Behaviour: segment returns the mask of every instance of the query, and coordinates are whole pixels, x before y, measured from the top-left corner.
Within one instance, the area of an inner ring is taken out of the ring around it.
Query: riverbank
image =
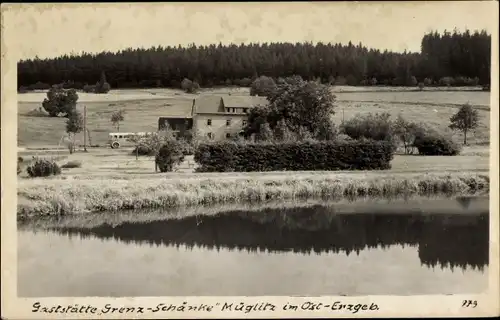
[[[335,213],[328,218],[329,220],[334,216],[359,214],[386,215],[390,214],[399,215],[419,215],[423,213],[430,213],[437,215],[469,216],[480,214],[489,210],[489,200],[488,196],[456,197],[423,197],[418,195],[402,198],[374,199],[370,198],[323,200],[319,199],[299,200],[274,200],[257,203],[230,203],[207,206],[196,206],[173,208],[130,210],[122,211],[118,214],[112,211],[72,215],[33,216],[28,218],[19,217],[17,225],[18,230],[49,230],[65,228],[92,229],[105,225],[114,227],[126,224],[146,224],[160,221],[185,219],[194,217],[201,222],[217,215],[230,215],[234,214],[251,218],[261,217],[257,220],[277,221],[276,213],[279,213],[279,220],[288,222],[291,215],[300,217],[300,212],[311,211],[315,212],[314,218],[309,214],[299,219],[307,222],[313,219],[322,219],[315,214]]]
[[[336,199],[363,197],[402,198],[412,196],[466,195],[487,194],[489,190],[489,177],[487,172],[477,173],[472,172],[466,173],[453,172],[449,173],[397,173],[379,171],[375,172],[322,172],[295,172],[288,175],[267,173],[267,175],[233,175],[209,176],[189,174],[168,178],[161,176],[138,180],[134,179],[124,180],[95,179],[91,180],[37,179],[25,184],[18,185],[18,217],[27,218],[31,216],[79,214],[108,211],[135,209],[173,208],[187,206],[212,205],[234,203],[259,203],[274,200]]]

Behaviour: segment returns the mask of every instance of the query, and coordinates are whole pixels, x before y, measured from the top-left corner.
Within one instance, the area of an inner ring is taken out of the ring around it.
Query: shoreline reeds
[[[42,179],[18,186],[18,217],[49,215],[83,214],[94,212],[182,207],[187,206],[203,206],[236,203],[260,203],[273,200],[297,200],[318,199],[327,200],[364,197],[377,198],[402,198],[414,196],[464,195],[485,194],[489,193],[489,175],[482,173],[455,173],[396,175],[390,173],[372,175],[363,172],[358,174],[339,174],[333,173],[318,175],[303,173],[277,176],[237,176],[233,178],[223,177],[214,177],[191,179],[174,179],[158,178],[147,180],[76,180]]]

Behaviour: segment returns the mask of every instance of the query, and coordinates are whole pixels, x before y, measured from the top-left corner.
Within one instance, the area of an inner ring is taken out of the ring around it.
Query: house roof
[[[213,95],[205,94],[204,95],[194,96],[196,112],[198,114],[221,114],[219,107],[221,98],[223,99],[225,107],[229,107],[251,108],[259,104],[263,105],[267,104],[267,99],[264,97],[256,97],[245,95],[211,94]],[[193,99],[182,99],[181,101],[177,101],[175,104],[164,109],[164,115],[160,118],[192,118],[191,114]],[[234,115],[240,113],[230,113]]]
[[[220,112],[219,108],[221,99],[222,98],[224,103],[224,107],[238,108],[250,108],[254,107],[259,104],[263,105],[267,104],[267,100],[265,97],[261,97],[238,95],[206,95],[196,98],[195,107],[196,105],[196,113],[201,114],[209,113],[211,114]]]
[[[191,118],[191,112],[193,101],[192,99],[179,99],[174,102],[163,107],[162,110],[163,115],[160,117],[165,118]]]
[[[186,114],[184,115],[170,115],[162,116],[159,118],[166,119],[187,119],[192,118],[191,115],[192,114]]]

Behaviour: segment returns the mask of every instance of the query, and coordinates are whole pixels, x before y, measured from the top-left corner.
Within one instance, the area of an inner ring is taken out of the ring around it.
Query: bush
[[[405,79],[402,77],[399,76],[394,78],[391,81],[391,85],[394,86],[404,86],[405,84]]]
[[[434,156],[451,156],[458,155],[461,150],[461,146],[455,142],[454,142],[452,138],[432,129],[420,129],[417,133],[413,144],[421,155]]]
[[[77,160],[72,160],[61,166],[61,168],[67,168],[65,169],[74,168],[81,168],[82,164],[82,162]]]
[[[424,81],[424,85],[427,86],[432,86],[433,84],[433,80],[430,78],[425,78]]]
[[[182,141],[172,140],[166,140],[164,144],[160,148],[157,153],[155,157],[155,162],[161,172],[169,172],[173,171],[174,166],[179,164],[183,162],[185,157],[184,152],[184,147]]]
[[[132,152],[133,155],[146,156],[154,156],[155,152],[153,149],[146,145],[139,145],[135,147]]]
[[[32,163],[27,167],[27,172],[30,177],[46,177],[52,175],[58,175],[61,173],[61,169],[55,161],[51,160],[38,158],[34,158]]]
[[[194,82],[186,78],[181,82],[181,88],[187,93],[191,93],[193,94],[197,92],[200,88],[199,84],[195,81]]]
[[[390,114],[388,113],[374,114],[370,113],[365,115],[359,114],[345,122],[340,126],[341,133],[348,135],[353,139],[359,139],[363,138],[371,140],[378,140],[392,141],[394,136],[393,128],[393,124],[390,118]]]
[[[444,86],[454,86],[455,84],[455,79],[452,77],[444,77],[439,80],[439,85]]]
[[[336,77],[334,81],[334,85],[343,86],[347,84],[347,80],[346,78],[342,76],[337,76],[339,77]]]
[[[83,86],[83,91],[86,93],[95,93],[95,90],[96,86],[94,85],[89,85],[87,84]]]
[[[418,82],[415,76],[412,76],[407,80],[406,85],[413,86],[417,86],[418,84]]]
[[[473,86],[477,86],[479,83],[479,78],[477,77],[473,78],[468,78],[469,80],[468,85]]]
[[[320,142],[316,141],[304,142],[266,143],[239,143],[228,141],[221,142],[200,144],[195,153],[195,160],[200,166],[198,171],[207,172],[224,172],[281,171],[288,170],[292,171],[311,170],[379,170],[390,169],[390,162],[393,157],[392,147],[389,143],[381,141],[364,141],[336,142],[328,141]]]
[[[458,76],[454,78],[454,84],[457,86],[465,86],[467,82],[467,79],[466,78],[461,76]]]
[[[270,77],[265,76],[261,76],[253,81],[250,87],[250,95],[253,96],[268,96],[272,94],[276,89],[277,86],[274,80]]]
[[[242,78],[244,79],[240,79],[239,84],[240,86],[245,87],[250,87],[252,83],[252,80],[249,78]]]
[[[349,86],[357,86],[359,83],[355,76],[354,76],[350,74],[346,77],[346,84]]]
[[[106,82],[101,85],[102,86],[96,87],[96,93],[108,93],[110,91],[111,87],[109,83],[107,82]]]
[[[110,84],[107,82],[105,73],[103,72],[101,72],[101,76],[99,81],[96,84],[94,90],[95,93],[100,94],[104,94],[109,92],[111,88]]]
[[[460,76],[458,76],[454,78],[454,84],[457,86],[477,86],[479,82],[479,78],[472,78]]]

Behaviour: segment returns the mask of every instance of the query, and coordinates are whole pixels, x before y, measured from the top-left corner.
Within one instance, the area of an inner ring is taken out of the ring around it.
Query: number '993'
[[[462,305],[462,307],[467,308],[476,308],[478,304],[476,300],[463,300]]]

